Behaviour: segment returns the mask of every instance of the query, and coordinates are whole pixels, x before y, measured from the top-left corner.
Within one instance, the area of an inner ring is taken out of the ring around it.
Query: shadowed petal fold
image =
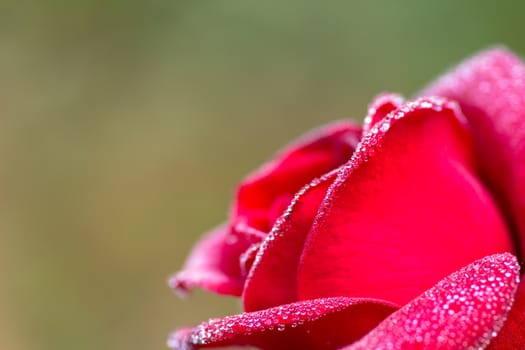
[[[390,316],[358,342],[341,350],[400,349],[408,350],[435,349],[449,350],[460,349],[485,349],[503,325],[510,310],[519,281],[519,266],[515,257],[507,253],[487,257],[474,262],[449,276]],[[513,349],[521,348],[516,345]]]
[[[251,311],[263,309],[278,305],[290,303],[297,300],[297,283],[296,278],[298,265],[306,237],[328,188],[333,182],[337,174],[336,169],[306,186],[297,193],[288,209],[277,221],[272,230],[262,243],[246,281],[243,293],[243,300],[245,311]]]
[[[288,206],[296,192],[300,190],[304,185],[343,164],[350,158],[361,136],[361,127],[348,121],[341,121],[320,128],[303,137],[283,150],[271,161],[247,177],[239,186],[231,217],[236,221],[243,222],[246,226],[263,232],[268,233],[276,220]]]
[[[218,319],[212,319],[192,329],[183,329],[175,332],[168,340],[168,345],[172,348],[178,350],[184,350],[237,345],[249,345],[270,350],[287,350],[292,349],[315,350],[332,350],[353,342],[362,337],[393,312],[398,309],[396,305],[377,300],[367,299],[358,299],[337,297],[305,301],[284,305],[269,309],[230,316]]]
[[[472,261],[491,254],[514,250],[506,226],[490,195],[477,178],[471,142],[461,112],[453,102],[437,98],[428,98],[407,103],[377,123],[359,144],[350,162],[340,170],[337,178],[328,191],[306,241],[298,271],[298,299],[303,300],[333,296],[368,297],[391,301],[403,305],[446,276]]]

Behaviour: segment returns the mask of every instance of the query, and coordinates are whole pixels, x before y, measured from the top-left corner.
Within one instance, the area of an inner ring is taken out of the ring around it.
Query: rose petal
[[[525,282],[522,280],[516,293],[514,302],[503,327],[496,337],[491,342],[488,349],[493,350],[508,350],[525,349],[525,333],[524,329],[525,325]]]
[[[521,254],[525,254],[525,64],[513,54],[505,49],[498,48],[486,51],[468,60],[439,80],[425,91],[422,95],[437,95],[450,98],[458,102],[472,127],[477,151],[483,174],[497,196],[501,206],[506,209],[509,223],[513,223],[520,238]]]
[[[248,226],[263,232],[269,232],[274,222],[287,207],[297,191],[314,179],[336,168],[347,161],[351,156],[361,136],[361,128],[353,123],[344,121],[332,124],[316,130],[285,149],[274,159],[246,178],[238,189],[236,202],[231,213],[234,220],[243,222]]]
[[[344,348],[344,350],[375,349],[402,349],[406,350],[417,349],[484,349],[502,326],[511,307],[519,280],[519,266],[515,257],[508,253],[486,257],[471,264],[447,277],[422,295],[390,316],[358,342]]]
[[[220,319],[212,319],[190,330],[185,329],[175,332],[168,341],[168,345],[175,349],[192,349],[238,345],[250,345],[272,350],[307,349],[313,350],[322,349],[336,349],[360,338],[399,307],[392,304],[377,300],[367,299],[357,299],[337,297],[298,302],[264,310],[225,317]]]
[[[243,300],[245,311],[251,311],[263,309],[278,305],[290,303],[297,300],[297,283],[296,278],[298,265],[306,237],[327,190],[334,180],[337,174],[336,169],[306,186],[298,192],[286,212],[277,221],[273,229],[262,243],[246,281],[243,293]]]
[[[256,256],[261,247],[261,243],[256,243],[252,245],[240,256],[240,264],[241,274],[244,276],[248,275],[248,273],[252,267],[256,258]]]
[[[342,170],[329,190],[307,239],[298,271],[298,300],[333,296],[368,297],[387,300],[403,305],[457,269],[481,257],[499,252],[512,251],[512,246],[506,226],[490,196],[477,179],[468,134],[462,122],[461,113],[453,103],[434,98],[407,103],[394,113],[389,114],[364,137],[351,160]]]
[[[403,97],[397,94],[383,93],[375,98],[373,102],[369,106],[367,115],[364,120],[363,127],[363,134],[368,133],[375,124],[381,120],[387,115],[398,108],[402,105],[404,101]]]
[[[168,284],[176,291],[184,296],[191,288],[198,287],[215,293],[239,296],[242,292],[244,280],[240,274],[239,258],[248,245],[237,237],[230,235],[229,229],[224,225],[214,230],[202,238],[200,242],[194,247],[182,270],[169,279]]]

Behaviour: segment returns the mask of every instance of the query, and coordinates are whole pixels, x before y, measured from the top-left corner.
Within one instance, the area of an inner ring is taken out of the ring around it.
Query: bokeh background
[[[166,287],[166,278],[180,267],[187,252],[202,232],[225,220],[235,182],[291,139],[317,125],[341,118],[361,120],[372,97],[383,90],[398,91],[410,96],[431,79],[467,55],[498,42],[525,54],[523,15],[525,3],[513,1],[343,1],[333,2],[121,0],[31,1],[0,1],[0,348],[12,350],[164,349],[166,336],[172,328],[239,311],[238,301],[197,292],[189,300],[180,300]]]

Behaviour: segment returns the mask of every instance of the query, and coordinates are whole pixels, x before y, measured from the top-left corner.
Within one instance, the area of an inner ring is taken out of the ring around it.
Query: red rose
[[[196,327],[176,331],[167,342],[173,349],[191,349],[237,345],[249,345],[267,349],[520,349],[525,347],[525,285],[521,283],[517,258],[525,252],[525,64],[505,49],[494,49],[474,57],[433,84],[414,100],[405,103],[398,95],[381,95],[372,104],[362,130],[349,122],[341,122],[319,130],[291,146],[240,184],[229,222],[206,236],[195,248],[182,271],[169,281],[178,292],[197,286],[217,293],[241,296],[246,312],[220,319],[212,319]]]

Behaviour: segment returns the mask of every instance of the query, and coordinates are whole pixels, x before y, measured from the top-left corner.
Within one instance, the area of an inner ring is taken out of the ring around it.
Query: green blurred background
[[[0,278],[0,348],[13,350],[112,349],[163,349],[168,332],[176,327],[240,310],[237,301],[196,292],[189,300],[180,300],[166,287],[166,278],[181,265],[188,250],[201,233],[225,219],[235,182],[291,139],[317,125],[345,117],[361,120],[372,97],[385,89],[410,95],[461,58],[495,43],[504,43],[519,53],[525,53],[523,18],[524,3],[513,1],[486,2],[474,1],[349,1],[331,2],[123,0],[35,1],[14,0],[0,2],[0,180]]]

